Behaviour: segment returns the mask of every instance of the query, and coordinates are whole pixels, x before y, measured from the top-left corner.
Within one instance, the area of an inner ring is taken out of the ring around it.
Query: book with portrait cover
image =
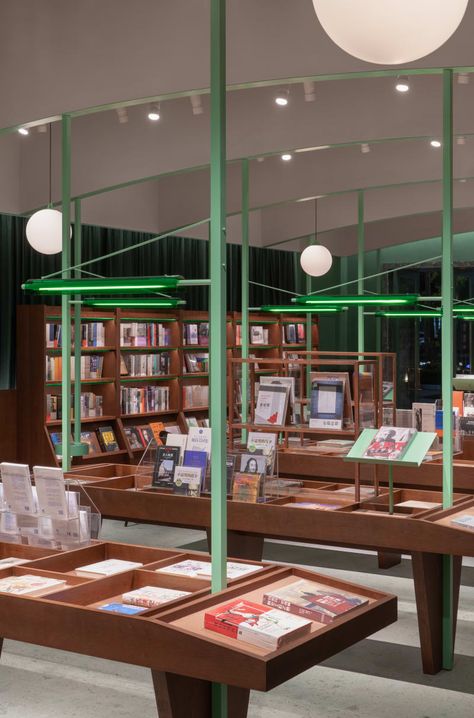
[[[157,452],[156,460],[153,473],[152,486],[166,488],[172,488],[175,469],[179,461],[179,448],[177,447],[159,446]]]
[[[322,584],[304,579],[301,579],[287,585],[264,594],[263,599],[263,604],[325,624],[331,623],[334,619],[368,603],[368,598]]]
[[[133,426],[124,426],[124,432],[128,440],[131,450],[140,450],[144,448],[144,445],[139,431],[137,427]]]
[[[239,640],[271,650],[275,650],[288,642],[304,635],[310,631],[312,621],[264,605],[237,598],[231,602],[210,608],[206,612],[204,616],[204,628],[219,633],[225,636]]]
[[[404,455],[417,432],[415,429],[394,427],[383,427],[379,429],[364,453],[362,458],[368,458],[391,461],[400,460]]]

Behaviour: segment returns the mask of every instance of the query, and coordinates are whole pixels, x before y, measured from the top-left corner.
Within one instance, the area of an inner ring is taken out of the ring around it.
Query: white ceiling
[[[290,105],[282,110],[273,105],[274,86],[229,92],[228,98],[228,205],[229,213],[240,212],[240,158],[250,155],[250,192],[252,244],[285,248],[301,247],[304,242],[280,244],[289,238],[307,235],[314,229],[314,203],[310,201],[268,206],[317,195],[330,195],[318,200],[318,228],[321,240],[340,256],[355,252],[356,189],[394,185],[366,191],[367,246],[372,248],[440,234],[441,152],[430,147],[429,138],[441,136],[441,80],[439,76],[413,76],[409,94],[395,93],[393,78],[348,79],[316,82],[316,101],[305,102],[302,83],[290,85]],[[43,0],[3,0],[0,8],[0,127],[12,126],[95,105],[202,88],[209,86],[209,0],[100,0]],[[84,194],[146,177],[162,177],[83,200],[83,221],[161,233],[209,215],[209,97],[203,95],[203,115],[193,116],[189,96],[161,102],[161,122],[151,124],[146,118],[146,105],[128,108],[128,123],[120,125],[115,109],[73,119],[73,194]],[[352,58],[337,48],[320,28],[310,0],[228,0],[228,84],[381,69]],[[32,127],[27,138],[14,133],[0,137],[0,211],[27,212],[48,202],[49,137]],[[465,144],[455,146],[455,177],[474,177],[474,100],[474,74],[469,84],[455,84],[455,133],[466,135]],[[461,27],[440,50],[410,67],[460,66],[473,64],[474,5],[471,1]],[[456,226],[471,229],[473,180],[455,184]],[[59,200],[60,129],[53,125],[53,198]],[[265,155],[293,149],[329,145],[328,149],[295,154],[289,164]],[[229,241],[240,241],[239,217],[229,218]],[[361,142],[370,142],[371,153],[361,154]],[[189,234],[206,237],[206,228]]]

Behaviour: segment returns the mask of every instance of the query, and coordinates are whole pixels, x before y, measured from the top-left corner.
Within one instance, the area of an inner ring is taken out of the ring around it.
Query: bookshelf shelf
[[[120,383],[132,383],[152,381],[160,381],[173,380],[178,378],[178,375],[165,374],[167,375],[160,374],[162,375],[141,376],[131,377],[120,377]]]
[[[204,405],[198,406],[184,406],[182,409],[183,412],[195,412],[208,411],[209,407],[208,405]]]
[[[93,385],[110,384],[115,382],[115,379],[107,377],[108,378],[92,379],[81,379],[81,385]],[[49,380],[45,382],[47,388],[54,387],[61,387],[61,380]],[[75,381],[72,379],[72,383],[74,386]]]
[[[127,346],[120,346],[119,348],[120,352],[127,352],[132,351],[145,353],[143,352],[158,352],[177,351],[179,347],[177,346],[135,346],[131,347]]]
[[[112,422],[116,417],[113,415],[101,415],[103,416],[91,417],[81,417],[81,424],[89,423],[106,422]],[[45,422],[46,426],[61,426],[63,420],[54,420]],[[70,419],[71,425],[74,420]]]
[[[138,419],[141,417],[146,417],[161,416],[179,413],[178,412],[177,408],[173,408],[173,407],[166,410],[151,412],[146,412],[125,414],[121,413],[119,416],[124,419],[129,419],[131,418]]]
[[[183,373],[181,376],[182,379],[199,378],[206,377],[210,376],[208,372],[189,372],[187,373]]]
[[[115,346],[102,346],[100,347],[81,347],[81,353],[92,353],[111,352],[116,350]],[[46,347],[46,354],[55,353],[61,354],[61,347],[56,348]],[[72,347],[70,352],[74,352],[74,347]]]

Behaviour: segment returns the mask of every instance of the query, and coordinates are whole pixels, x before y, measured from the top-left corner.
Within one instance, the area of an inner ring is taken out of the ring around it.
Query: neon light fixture
[[[369,305],[405,306],[410,305],[415,305],[419,299],[418,295],[410,295],[339,295],[335,296],[323,295],[311,295],[298,297],[294,300],[297,304],[304,305],[329,305],[333,306],[342,305],[356,305],[360,306]]]
[[[22,285],[22,289],[44,295],[99,294],[139,294],[148,293],[155,290],[174,290],[177,286],[181,276],[166,276],[164,277],[147,277],[91,279],[37,279],[29,280]]]
[[[375,312],[375,316],[379,317],[392,318],[438,318],[442,317],[442,312],[439,310],[419,310],[415,309],[413,310],[399,311],[395,310],[379,311]]]
[[[460,313],[464,314],[467,313],[474,313],[474,305],[469,305],[457,304],[453,309],[453,313],[457,314]]]
[[[315,307],[306,307],[304,308],[300,306],[290,305],[264,305],[260,307],[260,311],[264,312],[281,313],[296,313],[300,314],[307,313],[315,314],[330,313],[339,313],[345,310],[347,308],[342,306],[333,307],[335,306]]]
[[[84,300],[83,304],[88,307],[115,308],[175,308],[186,303],[185,301],[173,298],[160,298],[131,298],[127,299],[117,298],[93,298]]]
[[[459,319],[467,321],[474,321],[474,315],[457,315],[453,318],[458,319]]]

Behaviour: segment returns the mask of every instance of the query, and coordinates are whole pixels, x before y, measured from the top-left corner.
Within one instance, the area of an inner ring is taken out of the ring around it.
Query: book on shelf
[[[268,459],[261,450],[255,450],[254,452],[248,453],[243,452],[240,456],[240,462],[239,469],[241,473],[265,475],[267,474]]]
[[[198,323],[184,323],[183,326],[183,345],[199,345],[199,340]]]
[[[176,465],[174,470],[173,483],[173,492],[177,494],[196,497],[200,495],[202,476],[202,469],[199,467],[195,467]]]
[[[170,327],[158,322],[122,322],[120,324],[120,347],[165,347],[171,345],[171,331]]]
[[[463,417],[474,417],[474,393],[470,392],[464,392],[463,403]]]
[[[105,326],[103,322],[81,322],[80,333],[80,337],[81,347],[86,348],[101,347],[105,347]],[[48,322],[45,326],[46,349],[57,349],[62,347],[62,324],[59,322]],[[74,323],[71,327],[71,345],[74,346],[76,332]]]
[[[257,503],[262,492],[263,482],[263,475],[261,474],[236,472],[234,476],[232,491],[232,497],[233,501],[236,501],[252,503]]]
[[[3,499],[9,511],[21,514],[35,514],[37,510],[37,501],[34,497],[29,466],[25,465],[8,462],[2,462],[0,465],[0,472],[2,480],[3,492]]]
[[[144,424],[136,427],[141,437],[144,448],[148,448],[151,442],[154,442],[154,435],[150,425]]]
[[[163,443],[166,439],[167,434],[165,424],[162,422],[150,422],[149,425],[153,434],[155,441],[158,446],[163,445]]]
[[[173,482],[175,470],[179,459],[179,447],[158,446],[155,463],[153,472],[152,487],[173,488]]]
[[[278,384],[262,385],[259,388],[256,401],[254,424],[259,425],[284,426],[288,412],[289,394],[289,387]]]
[[[103,397],[92,392],[81,392],[80,404],[81,408],[80,412],[81,418],[100,418],[103,414]],[[61,395],[55,394],[46,394],[46,421],[54,421],[62,419],[62,399]],[[72,395],[70,404],[71,414],[70,418],[74,419],[74,398]]]
[[[294,421],[299,421],[300,417],[295,417],[295,377],[264,376],[261,376],[259,380],[259,387],[264,388],[270,385],[277,385],[288,387],[289,391],[289,404]]]
[[[124,426],[124,432],[127,439],[132,450],[139,450],[145,448],[141,434],[138,427],[134,426]]]
[[[101,604],[98,608],[102,610],[125,615],[134,615],[142,613],[145,609],[141,607],[118,602]]]
[[[418,431],[435,432],[435,419],[436,407],[435,403],[413,402],[412,407],[413,416],[412,427]]]
[[[311,449],[321,454],[327,454],[337,456],[343,456],[347,454],[355,442],[351,440],[327,439],[329,440],[325,440],[317,441]]]
[[[300,375],[301,369],[303,365],[298,364],[297,361],[301,358],[297,353],[286,351],[282,351],[282,358],[288,361],[287,368],[287,372],[289,376],[293,376],[297,379]]]
[[[185,373],[207,373],[209,370],[209,353],[196,353],[187,351],[183,352],[185,361],[184,366]]]
[[[407,500],[395,504],[396,507],[403,508],[408,508],[426,510],[436,508],[442,505],[439,503],[427,501],[417,500]]]
[[[364,453],[362,458],[370,458],[380,460],[396,461],[402,459],[417,433],[416,429],[393,427],[381,427],[377,432]]]
[[[189,430],[186,447],[190,451],[205,451],[210,458],[211,450],[211,429],[203,427],[191,427]]]
[[[268,345],[269,341],[269,329],[261,325],[251,325],[250,330],[250,344],[257,345]]]
[[[184,408],[203,407],[208,405],[209,397],[209,386],[206,384],[187,384],[182,387]]]
[[[277,434],[264,432],[253,431],[249,431],[247,438],[247,447],[250,452],[261,451],[265,456],[269,458],[271,465],[268,471],[269,475],[274,473],[274,466],[276,454],[277,440]]]
[[[451,523],[462,528],[471,529],[469,530],[474,530],[474,515],[468,514],[458,515],[451,519],[450,523]]]
[[[354,424],[354,416],[352,404],[352,397],[350,376],[348,372],[338,372],[334,371],[326,372],[319,371],[310,373],[311,386],[314,381],[332,380],[338,380],[343,382],[344,405],[343,418],[343,428],[352,428]]]
[[[382,396],[383,400],[388,401],[392,399],[393,397],[393,388],[394,386],[392,381],[383,381],[382,384]]]
[[[92,430],[82,431],[80,435],[80,441],[88,446],[88,455],[99,453],[102,451],[99,442],[96,432]]]
[[[300,579],[287,585],[264,594],[263,599],[264,604],[292,614],[325,624],[329,624],[334,620],[368,603],[368,598],[312,581],[304,579]]]
[[[123,360],[122,374],[132,377],[143,377],[161,375],[166,375],[170,374],[171,368],[171,356],[169,352],[160,352],[152,354],[128,353],[121,355],[121,363]]]
[[[188,430],[193,427],[198,427],[199,425],[197,417],[193,416],[189,416],[185,417],[185,422],[188,429]]]
[[[191,592],[154,586],[144,586],[122,594],[122,601],[126,604],[149,609],[157,607],[164,603],[167,603],[190,595]]]
[[[290,323],[282,325],[282,342],[285,344],[304,344],[306,340],[306,328],[304,324],[300,323]]]
[[[97,430],[100,443],[104,452],[111,452],[119,450],[119,446],[112,426],[108,425],[109,426],[100,426]]]
[[[81,355],[81,380],[94,379],[102,379],[104,355],[94,354]],[[62,357],[47,354],[45,358],[46,368],[46,381],[62,381]],[[75,359],[72,355],[70,359],[71,373],[71,380],[75,381]]]
[[[309,427],[317,429],[340,430],[343,428],[344,405],[344,383],[342,379],[336,378],[328,378],[326,379],[314,379],[311,384],[311,393],[310,410]]]
[[[178,447],[179,451],[179,462],[182,463],[187,442],[188,434],[174,433],[168,433],[166,437],[166,446]]]
[[[50,438],[53,445],[53,448],[57,457],[61,459],[61,454],[59,450],[59,449],[62,445],[62,432],[51,432],[50,434]]]
[[[136,414],[160,412],[169,410],[169,393],[170,391],[168,386],[162,386],[149,385],[142,387],[126,387],[122,386],[120,390],[121,400],[121,410],[122,414]]]
[[[199,345],[205,346],[209,346],[209,322],[200,322],[198,326],[198,341]]]
[[[62,519],[77,517],[78,513],[78,505],[68,501],[64,479],[64,475],[62,469],[51,467],[34,466],[33,470],[39,513],[53,518]]]
[[[201,472],[201,486],[203,485],[207,470],[208,462],[208,455],[206,451],[194,450],[185,449],[184,456],[182,464],[185,467],[191,467],[199,469]]]
[[[130,561],[121,559],[106,559],[101,561],[77,567],[74,571],[76,575],[88,577],[109,576],[126,571],[143,567],[143,563]]]
[[[459,429],[463,434],[470,435],[474,435],[474,417],[469,416],[465,416],[460,418],[459,423]]]
[[[340,504],[334,504],[321,502],[307,501],[296,501],[283,504],[283,506],[294,508],[315,510],[332,511],[341,508]]]
[[[408,409],[396,409],[396,425],[401,428],[414,428],[414,420],[413,411]]]
[[[204,616],[204,628],[238,640],[270,650],[275,650],[289,642],[308,633],[311,628],[311,621],[264,605],[237,598],[230,602],[207,609]]]
[[[166,431],[170,434],[180,434],[182,433],[181,429],[177,424],[173,424],[165,423]]]
[[[11,576],[0,579],[0,593],[6,593],[21,596],[21,595],[36,596],[43,595],[57,589],[66,584],[66,579],[56,579],[38,575],[23,575],[19,576]]]

